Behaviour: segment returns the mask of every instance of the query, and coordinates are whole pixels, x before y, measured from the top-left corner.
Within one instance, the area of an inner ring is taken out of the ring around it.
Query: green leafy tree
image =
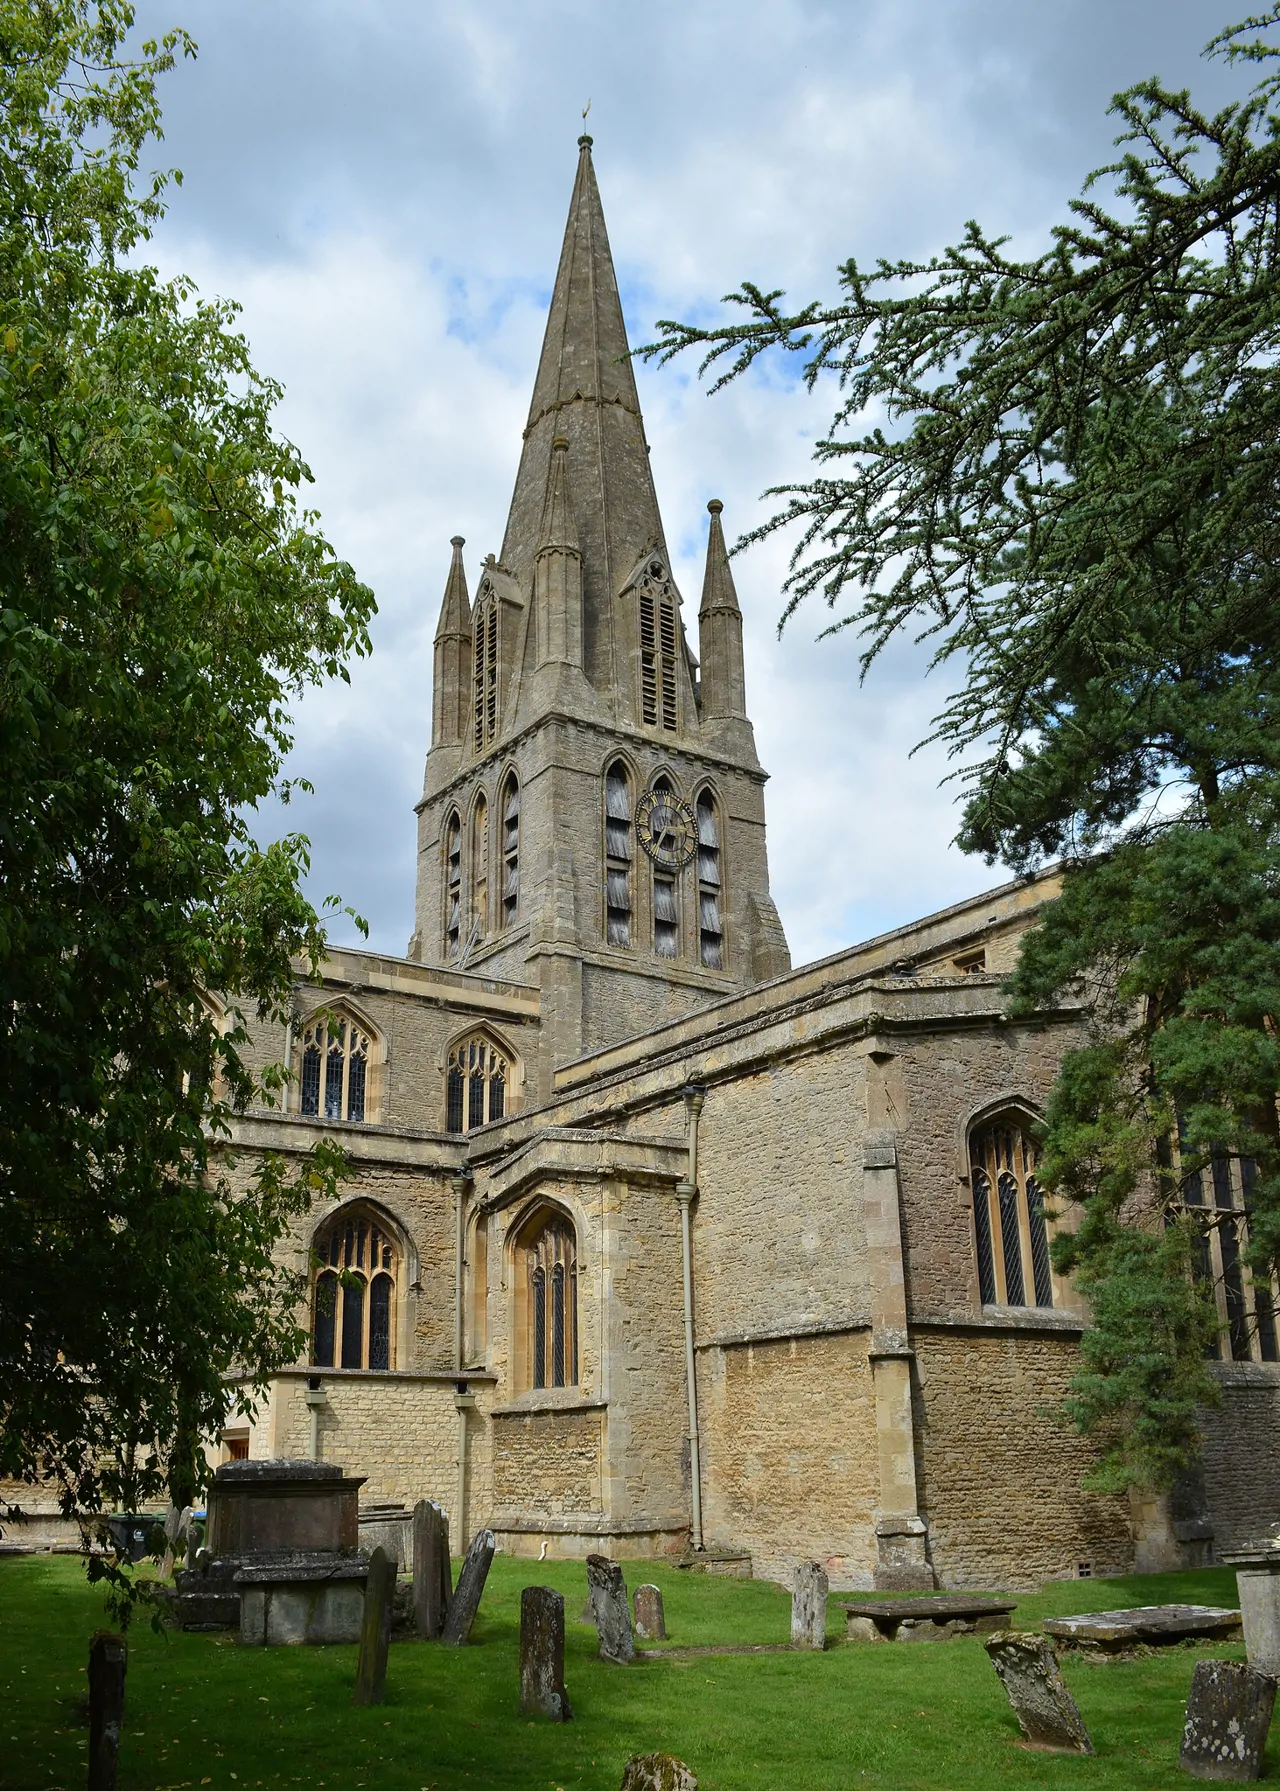
[[[1216,37],[1206,52],[1258,67],[1257,85],[1213,116],[1152,79],[1117,97],[1119,158],[1089,179],[1045,253],[1023,261],[972,221],[958,245],[927,261],[843,265],[838,302],[787,310],[780,292],[749,284],[728,297],[749,315],[708,329],[666,320],[646,353],[664,359],[695,346],[721,386],[774,348],[800,356],[810,389],[834,379],[839,408],[815,455],[821,476],[775,489],[778,511],[752,538],[797,528],[783,622],[815,595],[862,638],[862,673],[900,632],[927,642],[953,687],[934,731],[957,759],[965,793],[960,845],[1024,872],[1059,858],[1063,891],[1024,946],[1011,997],[1021,1014],[1069,1001],[1088,1016],[1086,1042],[1066,1058],[1046,1119],[1044,1169],[1053,1192],[1080,1201],[1083,1222],[1055,1246],[1092,1301],[1093,1319],[1068,1407],[1103,1442],[1103,1481],[1166,1484],[1197,1452],[1197,1409],[1216,1394],[1204,1357],[1218,1332],[1204,1231],[1233,1225],[1210,1201],[1190,1212],[1207,1172],[1238,1160],[1252,1207],[1247,1254],[1258,1297],[1252,1321],[1272,1350],[1267,1290],[1280,1255],[1280,1159],[1276,1123],[1280,997],[1280,505],[1280,80],[1271,70],[1280,5]],[[1248,1347],[1246,1320],[1232,1310],[1234,1348]]]
[[[122,0],[0,0],[0,856],[0,1479],[54,1478],[69,1510],[196,1493],[202,1437],[222,1426],[229,1408],[228,1371],[263,1377],[298,1354],[297,1283],[273,1254],[292,1217],[342,1172],[340,1154],[322,1145],[294,1171],[276,1159],[237,1168],[224,1149],[231,1115],[277,1095],[286,1071],[256,1066],[247,1052],[246,1015],[284,1024],[297,956],[318,966],[324,929],[300,888],[308,847],[299,835],[260,850],[249,831],[254,806],[282,785],[291,698],[367,649],[373,596],[334,555],[298,495],[310,475],[296,450],[272,431],[279,388],[254,371],[231,304],[201,302],[188,281],[163,282],[140,254],[162,212],[167,176],[139,177],[142,149],[160,134],[156,82],[192,44],[180,31],[125,55],[133,12]]]

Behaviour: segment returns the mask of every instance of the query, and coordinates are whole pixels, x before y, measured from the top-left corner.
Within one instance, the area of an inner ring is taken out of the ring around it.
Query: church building
[[[307,1278],[310,1351],[220,1443],[220,1456],[320,1456],[364,1477],[371,1501],[437,1500],[449,1512],[455,1548],[483,1524],[513,1554],[666,1556],[779,1578],[813,1557],[846,1587],[1017,1586],[1055,1577],[1200,1563],[1280,1518],[1275,1299],[1257,1299],[1233,1252],[1245,1219],[1234,1168],[1200,1196],[1230,1213],[1211,1234],[1222,1299],[1221,1409],[1209,1415],[1203,1477],[1171,1499],[1137,1501],[1083,1490],[1094,1447],[1057,1417],[1087,1319],[1079,1295],[1049,1259],[1054,1224],[1037,1183],[1033,1127],[1081,1017],[1069,1006],[1017,1024],[1005,1019],[1001,984],[1054,882],[1017,881],[816,963],[794,969],[769,885],[765,797],[744,679],[742,621],[715,497],[695,629],[667,550],[588,137],[584,138],[504,540],[468,573],[456,538],[435,635],[431,733],[418,816],[416,926],[404,957],[334,948],[320,985],[299,981],[289,1028],[256,1041],[264,1063],[285,1054],[296,1074],[284,1110],[251,1110],[235,1127],[242,1169],[262,1150],[299,1154],[325,1133],[341,1141],[354,1171],[335,1203],[312,1210],[290,1243],[290,1262]]]

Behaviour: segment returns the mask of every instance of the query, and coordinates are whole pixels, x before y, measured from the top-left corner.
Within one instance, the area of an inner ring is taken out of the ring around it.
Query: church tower
[[[541,986],[544,1047],[537,1094],[547,1095],[553,1067],[787,971],[790,955],[769,890],[761,768],[745,703],[741,617],[720,523],[721,503],[712,500],[699,628],[701,667],[688,642],[661,521],[588,136],[584,138],[502,551],[483,560],[471,605],[457,537],[435,638],[432,738],[420,804],[416,927],[409,954],[427,963]]]

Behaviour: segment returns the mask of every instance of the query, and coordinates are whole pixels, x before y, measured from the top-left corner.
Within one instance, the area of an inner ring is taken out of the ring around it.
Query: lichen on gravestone
[[[665,1752],[631,1757],[625,1768],[620,1791],[697,1791],[698,1781],[692,1770],[676,1757]]]
[[[520,1631],[520,1712],[526,1716],[540,1716],[553,1721],[571,1721],[572,1712],[564,1682],[564,1599],[558,1592],[546,1587],[524,1587],[521,1596]]]
[[[799,1564],[795,1569],[791,1621],[791,1640],[794,1648],[821,1651],[825,1646],[826,1608],[829,1586],[828,1576],[819,1562],[811,1561]]]
[[[591,1605],[597,1630],[600,1657],[616,1664],[629,1664],[634,1660],[635,1652],[627,1590],[621,1568],[617,1562],[597,1553],[586,1557],[586,1565]]]
[[[1064,1681],[1049,1641],[1041,1634],[1003,1631],[983,1639],[983,1644],[1002,1683],[1026,1740],[1031,1746],[1087,1754],[1095,1751],[1074,1701]]]
[[[1260,1777],[1276,1691],[1276,1679],[1241,1663],[1203,1660],[1195,1666],[1188,1702],[1179,1763],[1193,1777],[1220,1781],[1254,1781]]]

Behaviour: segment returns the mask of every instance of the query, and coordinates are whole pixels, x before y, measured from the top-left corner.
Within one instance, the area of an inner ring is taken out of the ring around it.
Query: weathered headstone
[[[422,1500],[415,1506],[413,1516],[413,1605],[415,1628],[424,1639],[438,1639],[443,1629],[452,1595],[448,1518],[440,1506],[432,1501]]]
[[[495,1539],[492,1530],[484,1529],[476,1533],[469,1547],[455,1587],[441,1634],[441,1639],[446,1645],[461,1646],[466,1644],[477,1612],[495,1549]]]
[[[603,1555],[591,1554],[586,1557],[586,1565],[590,1598],[598,1636],[600,1658],[619,1664],[629,1664],[634,1660],[635,1652],[627,1590],[621,1568],[618,1563]]]
[[[1259,1779],[1276,1692],[1276,1679],[1244,1664],[1213,1660],[1197,1662],[1193,1675],[1180,1754],[1180,1765],[1193,1776],[1214,1780],[1250,1781]]]
[[[1043,1635],[1005,1631],[984,1639],[983,1644],[1000,1678],[1027,1742],[1036,1747],[1090,1754],[1095,1752],[1078,1710],[1061,1674],[1050,1643]]]
[[[541,1716],[553,1721],[570,1721],[572,1712],[564,1683],[564,1598],[552,1589],[543,1587],[527,1587],[522,1590],[520,1630],[520,1713],[526,1716]]]
[[[384,1692],[396,1574],[395,1562],[379,1547],[370,1556],[359,1648],[354,1701],[357,1705],[373,1705],[381,1702]]]
[[[822,1651],[825,1646],[826,1611],[829,1586],[828,1575],[819,1563],[811,1561],[802,1563],[795,1568],[791,1623],[791,1639],[793,1647]]]
[[[115,1791],[117,1758],[124,1713],[124,1696],[127,1665],[127,1648],[123,1636],[100,1630],[91,1638],[89,1668],[89,1714],[90,1722],[88,1791]]]
[[[644,1640],[665,1640],[667,1636],[662,1593],[656,1585],[648,1584],[637,1587],[633,1597],[635,1634]]]
[[[620,1791],[697,1791],[698,1779],[686,1764],[670,1754],[656,1753],[634,1757],[627,1762]]]

